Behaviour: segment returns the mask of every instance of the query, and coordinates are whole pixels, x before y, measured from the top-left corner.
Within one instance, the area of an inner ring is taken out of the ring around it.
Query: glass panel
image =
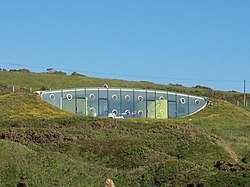
[[[76,92],[76,113],[79,114],[86,114],[86,103],[87,105],[86,101],[87,101],[85,98],[85,89],[77,89]]]
[[[99,98],[107,99],[107,97],[108,89],[99,89]]]
[[[154,101],[147,101],[147,117],[150,118],[156,118],[156,102]]]
[[[53,92],[44,92],[44,94],[42,96],[43,99],[49,103],[57,107],[62,109],[62,102],[61,91],[57,91]]]
[[[101,116],[106,116],[107,118],[108,114],[108,100],[106,99],[99,99],[99,108],[98,106],[99,110],[98,115]]]
[[[121,102],[120,89],[116,89],[118,90],[109,90],[108,94],[109,98],[108,96],[109,106],[109,111],[107,112],[112,113],[117,113],[114,115],[119,116],[121,116],[124,111],[121,111]]]
[[[168,101],[176,101],[176,93],[168,92]]]
[[[179,117],[183,116],[188,115],[188,109],[189,99],[187,95],[178,95],[177,93],[177,117]]]
[[[206,105],[206,102],[204,98],[196,97],[194,97],[190,96],[189,99],[189,112],[190,114],[195,112],[205,106],[203,105]]]
[[[73,113],[76,113],[76,107],[75,103],[76,105],[75,95],[75,91],[70,91],[64,90],[62,96],[63,94],[62,101],[62,106],[63,110]]]
[[[176,102],[174,101],[168,101],[168,117],[171,118],[176,118],[177,116],[176,106]]]
[[[86,112],[86,109],[87,103],[85,99],[76,99],[77,106],[76,111],[77,114],[86,114],[87,116]]]
[[[156,92],[155,91],[147,90],[147,101],[155,101],[156,99]]]
[[[134,105],[133,100],[134,100],[133,97],[133,91],[122,90],[121,99],[122,106],[121,108],[122,112],[122,116],[126,117],[124,118],[129,118],[133,117],[133,116],[135,113],[134,114],[133,103]]]
[[[87,112],[89,116],[97,116],[98,114],[98,89],[86,89],[87,106]]]
[[[156,100],[168,100],[168,96],[167,92],[164,92],[156,91]]]
[[[145,118],[147,117],[146,102],[146,91],[136,90],[134,92],[134,102],[135,112],[134,110],[135,114],[134,117],[141,118]]]
[[[157,100],[156,103],[156,118],[163,119],[168,118],[168,104],[167,100]]]
[[[156,91],[156,118],[158,118],[163,119],[168,118],[168,102],[167,100],[168,96],[167,92],[160,91]]]

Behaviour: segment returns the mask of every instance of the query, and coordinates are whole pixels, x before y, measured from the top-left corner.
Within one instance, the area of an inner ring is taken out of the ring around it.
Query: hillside
[[[58,118],[66,116],[73,116],[73,114],[70,114],[60,110],[57,108],[47,103],[43,102],[40,98],[35,96],[31,94],[7,94],[5,95],[0,95],[0,119],[5,120],[16,120],[31,119],[35,118],[38,119],[48,119],[53,118],[56,116]]]
[[[250,186],[250,181],[250,112],[233,104],[234,99],[238,99],[239,93],[222,92],[199,88],[186,88],[177,86],[173,88],[194,93],[198,90],[200,94],[210,91],[216,93],[212,99],[213,104],[195,115],[173,120],[133,119],[120,119],[94,118],[70,114],[47,104],[35,95],[28,93],[21,93],[9,94],[7,89],[2,89],[2,95],[0,95],[0,147],[5,151],[0,151],[0,186],[14,186],[22,181],[30,186],[104,186],[105,179],[112,178],[117,186],[224,186]],[[12,85],[29,90],[29,86],[34,85],[33,89],[38,89],[46,79],[57,88],[56,84],[65,79],[69,82],[79,78],[79,82],[75,85],[61,83],[64,89],[68,86],[80,87],[80,82],[88,78],[88,86],[96,86],[105,82],[98,83],[87,77],[74,77],[62,75],[28,73],[27,77],[22,75],[26,73],[10,72],[0,72],[0,82],[4,87]],[[142,87],[157,87],[168,90],[173,87],[167,85],[156,85],[149,83],[123,82],[129,87]],[[109,80],[120,86],[123,81],[115,80]],[[216,99],[220,94],[224,94],[224,100]],[[15,77],[13,82],[11,74]],[[28,75],[33,78],[28,79]],[[10,76],[8,81],[6,76]],[[53,80],[50,76],[54,76]]]
[[[88,77],[83,75],[76,74],[68,76],[62,73],[46,73],[20,72],[10,72],[0,71],[0,94],[13,91],[12,90],[13,85],[17,88],[14,90],[21,92],[29,92],[31,88],[33,92],[36,90],[53,89],[77,88],[88,87],[101,87],[105,84],[107,84],[111,87],[134,88],[151,89],[171,91],[175,91],[181,93],[185,93],[194,95],[201,96],[209,97],[213,99],[221,99],[229,101],[235,105],[238,101],[242,106],[243,102],[243,95],[240,93],[232,91],[230,92],[219,91],[213,90],[209,88],[198,85],[192,88],[188,88],[177,84],[171,84],[167,85],[157,84],[145,81],[130,81],[111,79],[104,79]],[[250,96],[248,94],[246,99],[250,100]]]

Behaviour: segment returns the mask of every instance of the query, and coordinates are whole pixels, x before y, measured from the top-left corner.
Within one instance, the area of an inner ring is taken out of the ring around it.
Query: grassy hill
[[[7,94],[5,95],[0,95],[0,108],[1,112],[0,115],[0,119],[5,120],[13,120],[32,119],[34,118],[39,119],[48,119],[56,117],[73,116],[73,115],[63,111],[47,103],[43,102],[40,98],[35,96],[31,94]]]
[[[0,71],[0,93],[12,92],[12,87],[14,86],[17,88],[14,90],[21,92],[29,92],[31,88],[33,92],[36,90],[53,89],[77,88],[86,87],[101,87],[105,84],[107,84],[111,87],[135,88],[150,89],[173,91],[195,95],[209,97],[215,99],[221,99],[229,101],[236,105],[238,100],[241,105],[243,102],[243,94],[234,91],[228,92],[220,91],[216,91],[206,87],[198,85],[192,88],[184,87],[178,84],[172,84],[168,85],[156,84],[150,82],[142,81],[130,81],[111,79],[107,79],[93,78],[77,74],[68,76],[64,74],[60,73],[43,73],[21,72],[10,72]],[[247,99],[250,100],[250,95],[247,95]]]
[[[111,178],[117,186],[217,186],[250,186],[250,113],[247,109],[238,107],[232,103],[241,97],[241,93],[215,91],[205,88],[189,88],[165,85],[155,85],[151,83],[131,82],[116,80],[108,80],[110,85],[127,87],[150,88],[169,90],[179,89],[186,93],[211,93],[213,104],[197,114],[184,118],[172,120],[132,119],[114,119],[85,117],[67,113],[47,104],[35,95],[28,93],[9,94],[8,87],[14,85],[22,91],[31,87],[38,90],[46,83],[53,89],[72,87],[90,87],[101,86],[106,80],[77,76],[11,72],[0,72],[0,84],[2,84],[2,95],[0,95],[0,145],[1,149],[0,154],[0,186],[15,186],[22,181],[30,186],[103,186],[106,179]],[[80,84],[86,80],[86,85]]]

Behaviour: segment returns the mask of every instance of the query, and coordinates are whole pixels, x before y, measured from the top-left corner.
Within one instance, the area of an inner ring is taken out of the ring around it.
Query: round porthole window
[[[118,112],[115,108],[113,111],[112,109],[112,114],[117,115]]]
[[[71,94],[67,94],[66,96],[67,100],[72,100],[72,98],[73,98]]]
[[[185,104],[186,103],[186,99],[184,98],[180,98],[180,102],[181,104]]]
[[[125,96],[125,100],[130,101],[130,97],[131,96],[127,95]]]
[[[143,96],[138,96],[138,101],[141,101],[139,102],[143,101],[144,97],[143,99]]]
[[[160,95],[159,100],[164,100],[165,99],[162,95],[161,97]]]
[[[117,95],[113,94],[115,95],[112,95],[112,98],[115,102],[118,98]]]
[[[143,111],[141,110],[139,110],[138,113],[139,116],[143,116]]]
[[[55,95],[54,94],[50,94],[49,97],[50,100],[55,100]]]
[[[90,94],[89,97],[92,101],[93,100],[95,99],[95,95],[94,94]]]
[[[126,109],[125,114],[129,116],[130,115],[130,111],[128,109],[127,111]]]
[[[88,110],[92,113],[96,112],[95,111],[95,108],[93,107],[92,107]]]
[[[198,99],[196,99],[195,102],[196,105],[199,105],[200,104],[200,100]]]

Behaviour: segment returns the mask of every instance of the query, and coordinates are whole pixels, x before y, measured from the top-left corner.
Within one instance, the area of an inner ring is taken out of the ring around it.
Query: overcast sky
[[[131,80],[142,80],[165,84],[176,83],[191,87],[199,84],[220,90],[232,90],[243,91],[243,80],[247,79],[250,85],[250,0],[203,0],[88,0],[42,0],[38,1],[30,0],[1,0],[0,5],[0,68],[27,68],[33,71],[41,72],[49,68],[65,71],[70,74],[74,71],[93,77],[113,78]]]

